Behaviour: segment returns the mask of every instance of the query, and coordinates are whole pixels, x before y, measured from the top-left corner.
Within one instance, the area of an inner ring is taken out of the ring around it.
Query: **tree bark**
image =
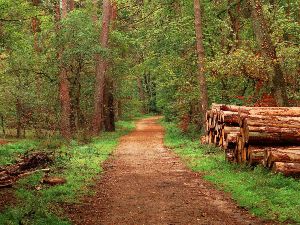
[[[1,122],[2,131],[4,138],[6,135],[5,126],[5,122],[4,115],[2,114],[0,114]]]
[[[275,162],[272,169],[273,172],[281,173],[285,175],[286,176],[298,176],[299,178],[300,170],[300,163],[289,163],[279,162]]]
[[[247,156],[247,160],[249,163],[249,164],[253,166],[259,164],[263,162],[265,151],[265,147],[257,146],[249,146],[248,148],[246,147]]]
[[[72,72],[73,77],[72,75],[69,79],[70,85],[70,106],[71,110],[70,115],[70,125],[72,134],[73,134],[79,129],[81,125],[79,121],[81,120],[82,113],[81,112],[80,106],[81,86],[81,77],[80,73],[82,68],[82,64],[79,60],[77,65],[76,65],[74,70],[69,71],[67,72]],[[74,0],[68,0],[68,9],[70,12],[74,9],[75,5]]]
[[[69,0],[68,4],[69,2],[68,6],[69,5],[68,9],[69,7],[69,11],[73,11],[75,8],[75,1],[73,0]]]
[[[232,39],[235,43],[236,44],[232,47],[238,48],[240,44],[240,31],[241,25],[239,15],[240,17],[240,3],[239,1],[235,7],[234,6],[235,14],[230,7],[228,9],[228,13],[231,23],[232,32],[231,33]],[[229,6],[232,4],[233,0],[228,0],[228,6]]]
[[[73,78],[71,83],[72,83],[70,90],[71,106],[71,110],[70,121],[72,133],[77,132],[75,131],[79,129],[82,127],[84,119],[82,113],[80,105],[81,91],[81,78],[79,70],[78,72],[74,74],[74,78]]]
[[[21,137],[22,125],[22,109],[21,102],[19,98],[17,98],[16,103],[16,113],[17,123],[17,127],[16,131],[17,131],[16,137],[19,138]]]
[[[105,131],[112,132],[116,131],[115,130],[115,100],[114,96],[115,88],[115,83],[113,79],[110,75],[107,74],[105,92]],[[117,16],[117,5],[115,1],[113,1],[111,5],[110,21],[111,25],[111,29],[114,29],[114,21],[116,20]]]
[[[101,131],[103,126],[104,112],[104,99],[105,79],[107,68],[108,67],[107,60],[99,54],[97,54],[96,57],[96,81],[94,101],[94,113],[92,125],[92,131],[94,135],[98,135]],[[101,46],[103,49],[107,49],[108,47],[109,30],[111,10],[111,4],[110,0],[103,0],[103,8],[102,25],[102,29],[100,37],[100,42]],[[95,5],[96,1],[94,1]]]
[[[40,49],[38,43],[38,32],[40,28],[39,26],[40,22],[38,18],[36,17],[37,16],[33,17],[31,22],[32,24],[32,30],[34,37],[34,48],[36,52],[40,52]],[[37,7],[40,3],[40,0],[32,0],[32,2],[33,6]]]
[[[197,55],[198,59],[198,76],[200,91],[200,111],[202,119],[202,126],[205,127],[205,112],[207,111],[208,105],[208,100],[207,87],[205,75],[204,65],[205,55],[203,43],[202,24],[201,11],[200,4],[199,0],[194,0],[194,4],[195,22],[196,42]]]
[[[61,16],[62,19],[66,17],[68,12],[68,0],[61,0],[62,9]]]
[[[142,106],[141,113],[146,113],[147,109],[146,111],[145,100],[145,95],[143,85],[142,79],[139,77],[137,80],[138,88],[139,92],[139,96],[141,103],[142,101]]]
[[[68,78],[67,68],[66,68],[62,58],[63,51],[63,47],[62,46],[60,50],[59,48],[58,58],[60,62],[59,83],[60,100],[61,104],[61,116],[60,127],[62,136],[66,139],[69,140],[72,136],[70,123],[71,107],[70,90],[70,86]],[[65,18],[67,15],[67,0],[62,0],[62,9],[61,18],[60,15],[59,6],[56,6],[56,18],[59,20]]]
[[[34,49],[36,54],[38,55],[40,54],[42,50],[38,42],[38,34],[40,31],[40,21],[36,15],[35,17],[33,17],[31,21],[32,29],[34,40]],[[42,110],[40,105],[38,105],[35,110],[36,117],[34,123],[35,123],[34,126],[37,132],[37,136],[41,134],[42,133],[40,128],[42,119],[41,118],[41,112]],[[36,74],[36,95],[37,101],[38,103],[41,99],[42,87],[42,79],[40,74]],[[40,3],[40,0],[32,0],[32,3],[34,7],[38,7]],[[38,66],[36,65],[33,66],[37,67],[36,69],[39,70]]]
[[[115,131],[115,117],[114,98],[114,84],[112,79],[108,77],[106,80],[105,95],[105,131],[111,132]]]
[[[278,106],[288,106],[288,100],[286,88],[286,83],[284,79],[284,75],[279,61],[276,54],[276,49],[272,42],[271,37],[269,33],[269,26],[264,16],[261,0],[248,0],[251,10],[251,16],[252,18],[254,31],[258,42],[261,48],[263,56],[269,61],[271,66],[273,70],[271,76],[271,84],[272,92],[276,100]]]
[[[300,147],[292,149],[290,148],[282,148],[274,149],[270,151],[265,155],[267,155],[267,159],[265,159],[266,163],[266,166],[270,168],[273,166],[274,162],[278,162],[295,163],[300,163]]]

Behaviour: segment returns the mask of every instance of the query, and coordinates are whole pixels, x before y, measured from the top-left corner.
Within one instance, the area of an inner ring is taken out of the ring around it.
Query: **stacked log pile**
[[[211,109],[206,114],[207,121],[206,132],[206,142],[210,144],[214,144],[224,149],[227,161],[241,163],[246,163],[253,165],[262,164],[276,172],[280,172],[286,175],[300,175],[300,107],[244,107],[228,105],[213,104]]]

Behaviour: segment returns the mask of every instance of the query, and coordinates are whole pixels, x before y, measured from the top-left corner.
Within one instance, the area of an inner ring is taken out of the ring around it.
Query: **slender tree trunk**
[[[287,0],[287,7],[286,12],[289,19],[290,19],[291,11],[291,7],[290,0]]]
[[[32,30],[34,38],[34,50],[38,57],[41,52],[41,48],[39,45],[38,39],[38,35],[40,31],[40,21],[37,16],[33,17],[31,22],[32,24]],[[35,116],[34,126],[37,132],[37,136],[42,133],[41,130],[41,123],[42,119],[41,118],[41,114],[42,110],[40,105],[37,105],[35,112],[36,118]],[[42,79],[40,74],[36,74],[36,94],[37,102],[40,102],[41,100],[42,86]],[[32,0],[32,2],[33,6],[38,7],[40,3],[40,0]],[[37,67],[37,70],[39,70],[38,66],[36,65],[33,66]]]
[[[64,138],[68,140],[72,137],[71,131],[70,120],[71,109],[70,90],[70,86],[68,78],[67,68],[66,68],[62,58],[63,52],[63,47],[60,47],[62,48],[58,50],[58,58],[60,62],[59,83],[60,100],[61,104],[61,118],[60,125],[61,133]],[[60,18],[60,14],[59,5],[56,5],[56,16],[57,24],[62,17],[63,20],[67,15],[67,0],[62,0],[62,13]],[[59,30],[59,25],[58,28]]]
[[[116,121],[120,119],[122,116],[122,102],[119,98],[116,102],[115,100],[115,107],[114,105],[115,109],[115,119]]]
[[[1,125],[4,138],[6,136],[5,125],[5,120],[3,115],[1,113],[0,115],[1,121]]]
[[[82,69],[78,69],[77,73],[76,71],[72,80],[71,90],[71,95],[70,93],[71,99],[71,115],[70,117],[71,129],[73,133],[83,127],[85,120],[83,114],[81,110],[80,102],[81,96],[81,81],[80,70]]]
[[[109,132],[111,132],[115,131],[115,100],[114,96],[115,88],[115,83],[112,77],[108,74],[107,75],[106,79],[105,96],[105,130]],[[115,1],[113,1],[111,5],[110,22],[112,31],[114,28],[114,21],[116,20],[117,16],[117,6]]]
[[[234,13],[233,10],[229,8],[228,11],[229,19],[230,17],[232,31],[231,33],[232,39],[235,43],[236,44],[232,47],[238,48],[240,44],[240,17],[239,19],[240,13],[240,3],[238,3],[234,8]],[[230,7],[230,4],[234,1],[232,0],[228,0],[228,4]]]
[[[204,65],[205,55],[203,43],[202,24],[201,11],[200,4],[199,0],[194,0],[194,4],[195,22],[196,42],[197,53],[198,59],[198,76],[200,91],[200,109],[202,126],[204,127],[205,119],[205,114],[207,110],[208,106],[208,102],[207,85],[205,76]]]
[[[77,104],[80,104],[77,97],[77,90],[79,83],[80,85],[79,77],[76,75],[75,74],[73,79],[71,79],[70,86],[70,90],[71,106],[70,123],[72,133],[73,133],[77,130],[76,121],[77,115],[76,108],[78,107]]]
[[[68,10],[68,0],[61,0],[62,10],[61,14],[61,18],[63,19],[67,16]]]
[[[251,16],[252,18],[254,31],[258,42],[261,48],[263,56],[268,60],[273,69],[271,77],[271,86],[273,95],[275,98],[278,106],[288,106],[288,100],[286,88],[286,84],[284,79],[284,75],[279,61],[278,60],[275,47],[272,42],[271,37],[269,33],[269,27],[265,19],[261,1],[259,0],[248,0],[251,10]]]
[[[34,48],[36,52],[40,52],[40,50],[38,42],[38,32],[40,28],[40,26],[39,28],[40,23],[39,19],[35,16],[36,17],[33,17],[31,22],[32,24],[32,30],[34,37]],[[33,6],[38,7],[39,3],[40,5],[40,0],[32,0],[32,2]]]
[[[21,122],[22,114],[22,109],[21,102],[19,98],[17,98],[16,103],[16,110],[17,126],[17,136],[15,137],[19,138],[21,137],[22,125],[22,120]]]
[[[75,1],[73,0],[69,0],[69,11],[73,11],[75,8]]]
[[[139,92],[140,101],[142,102],[142,107],[141,111],[142,113],[146,113],[145,100],[145,95],[143,85],[142,79],[140,78],[138,78],[137,81]]]
[[[79,119],[78,108],[80,109],[80,101],[81,87],[80,78],[81,80],[80,74],[82,67],[81,62],[79,61],[74,70],[68,70],[68,73],[72,73],[73,77],[72,75],[69,79],[70,87],[70,123],[71,133],[74,134],[79,128],[79,122],[78,124]],[[74,0],[68,0],[68,9],[70,13],[73,9],[74,11],[75,4]]]
[[[85,127],[86,122],[85,117],[82,111],[80,106],[81,90],[81,83],[78,83],[78,85],[76,93],[76,105],[75,109],[77,117],[76,120],[76,125],[77,129]]]
[[[105,130],[109,132],[111,132],[115,131],[115,118],[114,99],[114,83],[112,79],[108,77],[106,82],[105,99]]]
[[[92,125],[92,130],[94,135],[98,135],[102,129],[103,125],[104,113],[103,106],[104,108],[104,97],[105,81],[106,73],[108,65],[106,59],[104,59],[100,54],[96,54],[96,81],[94,101],[94,113]],[[103,0],[103,10],[102,27],[102,31],[100,37],[100,43],[102,48],[108,48],[109,27],[110,21],[111,8],[111,4],[110,0]]]

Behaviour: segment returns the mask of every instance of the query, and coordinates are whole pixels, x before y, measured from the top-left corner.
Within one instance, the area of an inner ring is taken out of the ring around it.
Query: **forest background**
[[[205,109],[213,102],[229,104],[265,106],[282,105],[298,106],[300,97],[299,81],[300,65],[300,3],[296,0],[267,1],[249,0],[201,0],[201,10],[197,11],[197,1],[169,0],[161,1],[121,0],[117,1],[67,0],[60,1],[46,0],[0,0],[0,115],[1,135],[23,137],[27,134],[40,137],[58,135],[59,130],[66,139],[99,134],[103,130],[113,131],[115,119],[132,117],[141,113],[163,113],[166,119],[180,122],[183,131],[193,130],[201,128],[201,118]],[[195,23],[200,30],[200,36],[195,33]],[[200,24],[194,19],[199,11]],[[205,83],[201,82],[200,76],[205,78]]]

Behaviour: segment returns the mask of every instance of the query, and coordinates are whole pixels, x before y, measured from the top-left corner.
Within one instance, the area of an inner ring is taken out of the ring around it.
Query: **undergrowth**
[[[78,203],[80,195],[81,196],[94,194],[91,187],[94,183],[93,179],[102,171],[101,165],[109,156],[116,147],[118,143],[119,138],[134,129],[134,121],[119,121],[117,124],[117,132],[104,133],[99,137],[92,140],[90,144],[82,145],[78,144],[76,141],[72,141],[70,145],[65,145],[55,150],[56,161],[51,167],[51,175],[62,177],[66,178],[67,182],[63,185],[49,187],[40,183],[43,176],[43,172],[38,172],[32,175],[18,181],[17,185],[16,194],[19,204],[13,207],[6,209],[0,216],[0,224],[33,224],[40,225],[45,224],[50,225],[71,224],[68,220],[64,218],[62,209],[58,206],[65,203]]]
[[[266,219],[277,220],[281,222],[300,223],[300,181],[292,178],[288,178],[278,174],[274,174],[262,167],[251,168],[246,166],[227,163],[224,158],[224,153],[219,149],[211,146],[201,145],[198,139],[194,139],[181,133],[178,127],[173,123],[162,122],[166,130],[165,140],[165,145],[175,151],[189,166],[192,170],[204,172],[204,178],[214,183],[219,188],[227,192],[231,193],[233,199],[241,206],[249,210],[255,215]]]
[[[39,142],[34,140],[23,140],[13,143],[9,143],[4,145],[0,145],[0,166],[3,166],[8,165],[14,163],[14,162],[18,156],[23,154],[29,150],[33,149],[37,146]]]

